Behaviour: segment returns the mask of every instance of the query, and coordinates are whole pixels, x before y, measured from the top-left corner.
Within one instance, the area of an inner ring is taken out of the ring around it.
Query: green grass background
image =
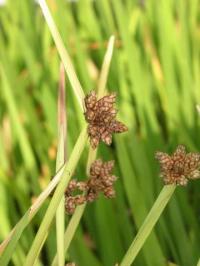
[[[120,177],[116,184],[117,197],[113,200],[107,200],[102,197],[94,203],[88,205],[66,258],[81,266],[112,265],[120,261],[159,193],[163,185],[154,156],[156,150],[172,152],[178,144],[185,144],[188,150],[196,151],[200,150],[200,118],[196,110],[196,104],[200,102],[200,7],[199,0],[159,0],[138,1],[128,0],[82,0],[73,2],[49,0],[48,3],[65,45],[70,54],[80,81],[86,93],[95,88],[109,37],[114,34],[116,38],[115,47],[107,87],[109,91],[118,91],[117,106],[120,118],[130,128],[128,133],[116,136],[111,147],[100,145],[99,156],[107,160],[116,159],[115,174]],[[0,240],[2,241],[28,208],[36,196],[46,187],[55,171],[57,139],[57,99],[60,58],[40,9],[33,1],[16,0],[7,2],[6,6],[0,8]],[[133,265],[163,266],[173,262],[178,265],[185,266],[197,265],[200,254],[200,181],[191,182],[186,188],[178,188],[168,206]],[[66,81],[68,128],[68,153],[69,155],[84,123],[84,118],[68,81]],[[10,265],[23,265],[24,261],[50,200],[48,200],[24,232],[14,253]],[[56,251],[55,222],[42,251],[38,265],[50,265]],[[74,176],[80,179],[85,179],[87,155],[85,150]]]

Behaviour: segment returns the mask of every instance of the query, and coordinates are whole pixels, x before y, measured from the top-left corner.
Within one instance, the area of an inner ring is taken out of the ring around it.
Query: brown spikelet
[[[195,179],[200,178],[200,170],[199,172],[200,164],[200,154],[198,153],[186,153],[186,149],[183,145],[179,145],[175,151],[171,156],[165,153],[161,152],[156,152],[155,158],[159,161],[160,165],[161,173],[161,177],[163,177],[164,183],[167,184],[187,185],[189,179]]]
[[[114,166],[114,161],[110,161],[104,162],[100,159],[94,161],[91,166],[88,180],[79,182],[75,179],[70,181],[67,188],[65,192],[65,206],[67,214],[73,214],[74,210],[75,210],[76,206],[83,204],[86,202],[92,202],[98,198],[99,193],[103,193],[105,197],[110,198],[115,197],[115,191],[113,187],[114,183],[117,178],[115,175],[112,175],[112,170]]]
[[[109,186],[104,189],[104,193],[105,197],[110,198],[114,198],[115,196],[115,191],[112,186]]]
[[[68,214],[73,214],[76,207],[75,200],[76,199],[72,196],[69,196],[69,195],[65,197],[65,209]]]
[[[113,106],[116,100],[116,93],[109,94],[98,100],[95,91],[91,91],[85,98],[85,104],[86,110],[84,114],[87,122],[89,123],[88,128],[88,133],[90,140],[91,146],[95,149],[98,145],[100,141],[102,141],[109,146],[112,142],[112,133],[121,133],[127,131],[128,129],[124,124],[116,120],[117,110]]]
[[[86,182],[80,181],[82,182],[78,182],[76,179],[70,181],[67,188],[65,192],[65,208],[67,213],[69,214],[73,214],[74,211],[76,207],[77,206],[82,204],[87,201],[84,195],[82,195],[82,193],[87,191],[87,186]],[[80,194],[81,192],[81,196]]]
[[[114,161],[103,162],[101,159],[97,159],[91,166],[90,173],[90,178],[87,183],[87,185],[90,191],[90,198],[91,196],[91,192],[95,194],[95,195],[99,193],[99,192],[103,192],[105,196],[109,198],[114,197],[115,194],[113,186],[114,183],[117,178],[117,177],[111,174],[112,170],[114,166]]]

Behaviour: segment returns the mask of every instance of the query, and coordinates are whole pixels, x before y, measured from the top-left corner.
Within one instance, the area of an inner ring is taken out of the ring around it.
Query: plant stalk
[[[65,166],[65,164],[57,173],[44,191],[41,193],[33,204],[26,212],[20,220],[15,226],[9,234],[7,238],[1,243],[0,248],[0,266],[7,265],[11,257],[19,239],[20,239],[21,235],[26,227],[31,221],[42,205],[46,199],[56,186],[62,177],[64,172]]]
[[[110,67],[113,52],[115,37],[111,36],[109,40],[107,50],[105,54],[99,79],[98,85],[97,88],[97,94],[98,98],[100,98],[104,96],[105,92],[106,84]],[[86,205],[87,204],[83,204],[83,205],[77,207],[69,223],[65,232],[65,251],[66,253],[68,249],[78,226],[85,209]],[[87,175],[89,175],[90,166],[96,158],[97,154],[97,149],[94,150],[90,145],[88,156],[88,158],[86,170]],[[52,263],[52,266],[56,266],[58,262],[58,258],[57,253]]]
[[[52,199],[47,210],[36,236],[30,249],[28,254],[24,265],[27,266],[33,266],[38,256],[44,242],[45,237],[46,237],[51,224],[56,212],[58,206],[64,193],[66,187],[72,175],[79,160],[87,140],[87,131],[86,126],[82,131],[75,145],[71,155],[67,164],[64,170],[64,174],[61,180],[56,189]]]
[[[83,101],[85,97],[83,90],[75,72],[71,59],[63,43],[62,39],[50,12],[45,0],[38,0],[38,2],[40,6],[44,16],[47,24],[49,28],[61,59],[68,77],[75,94],[82,110],[84,109]]]
[[[56,173],[60,167],[66,162],[67,150],[66,152],[67,130],[67,119],[66,114],[65,93],[65,76],[64,67],[62,63],[60,65],[60,79],[58,93],[58,146],[56,162]],[[58,261],[58,265],[60,266],[64,266],[65,264],[64,242],[65,222],[65,201],[64,194],[57,209],[56,214],[56,235],[57,245]]]
[[[128,266],[132,264],[140,250],[149,236],[151,232],[159,218],[173,194],[175,190],[176,186],[177,185],[168,185],[164,186],[158,197],[150,211],[132,243],[129,248],[121,262],[120,266]]]

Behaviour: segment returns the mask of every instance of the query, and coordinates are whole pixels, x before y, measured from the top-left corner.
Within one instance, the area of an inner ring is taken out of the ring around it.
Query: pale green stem
[[[24,266],[33,266],[38,256],[44,242],[44,240],[47,234],[51,224],[56,212],[56,210],[59,204],[64,193],[66,187],[72,175],[79,160],[85,145],[87,138],[87,133],[86,126],[82,131],[75,145],[69,160],[68,163],[65,168],[63,178],[62,176],[61,180],[56,189],[52,199],[46,212],[42,222],[35,238],[27,256]]]
[[[7,238],[1,243],[0,248],[0,266],[7,265],[11,257],[19,239],[22,233],[26,227],[31,221],[42,205],[46,199],[56,186],[60,180],[63,175],[65,167],[66,166],[62,166],[62,167],[54,177],[45,190],[41,193],[33,204],[27,211],[9,234]]]
[[[88,158],[87,162],[86,171],[87,176],[89,176],[90,169],[91,165],[94,161],[97,155],[97,149],[90,148],[92,147],[90,146],[88,154]]]
[[[112,57],[113,53],[114,44],[115,38],[114,36],[111,36],[109,40],[107,50],[105,54],[102,66],[102,70],[100,75],[99,80],[97,87],[97,94],[98,98],[100,98],[104,96],[109,71]]]
[[[75,72],[74,68],[69,55],[64,45],[55,23],[48,7],[45,0],[38,0],[38,2],[41,8],[46,21],[51,33],[55,43],[61,59],[65,69],[70,82],[75,94],[82,109],[83,111],[83,101],[85,97],[83,90]]]
[[[104,96],[106,83],[107,82],[108,74],[112,57],[115,37],[111,36],[108,43],[108,47],[104,57],[102,68],[102,70],[100,74],[99,81],[97,88],[97,92],[98,98],[100,98]],[[65,252],[67,252],[69,246],[78,226],[85,209],[86,205],[87,204],[83,204],[83,205],[77,207],[69,223],[65,233]],[[88,176],[89,174],[90,166],[95,159],[97,154],[97,149],[93,150],[90,146],[89,151],[87,164],[87,168],[86,170]],[[54,258],[52,265],[57,265],[57,254]]]
[[[65,76],[63,64],[61,62],[60,69],[60,78],[58,94],[58,146],[56,162],[56,173],[60,167],[66,162],[66,151],[67,129],[67,119],[66,114],[65,93]],[[64,266],[65,264],[64,242],[65,222],[65,201],[64,194],[57,209],[56,214],[56,235],[57,245],[58,261],[58,265],[60,266]]]
[[[79,224],[81,218],[84,212],[86,205],[87,204],[83,204],[83,205],[77,207],[69,223],[65,232],[64,240],[64,244],[65,252],[68,250],[69,246]],[[58,255],[56,254],[52,263],[52,266],[54,266],[58,265]]]
[[[64,242],[65,224],[65,200],[64,196],[63,196],[57,209],[56,214],[56,235],[57,245],[58,261],[58,265],[60,266],[64,266],[65,260],[65,249]]]
[[[173,194],[175,190],[176,186],[174,185],[168,185],[163,188],[154,204],[144,222],[138,232],[136,236],[125,255],[121,262],[120,266],[129,266],[132,264],[140,250],[149,236],[151,232],[159,218],[166,206]]]

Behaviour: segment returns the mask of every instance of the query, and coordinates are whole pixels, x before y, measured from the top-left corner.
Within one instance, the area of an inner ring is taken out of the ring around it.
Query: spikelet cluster
[[[161,176],[163,179],[165,184],[173,184],[185,186],[188,182],[189,181],[187,180],[200,178],[200,170],[199,172],[200,164],[200,153],[186,153],[186,149],[183,145],[179,145],[175,151],[171,156],[165,153],[161,152],[156,152],[155,158],[159,161],[160,164]]]
[[[68,214],[72,214],[74,211],[77,205],[80,205],[86,202],[86,197],[83,192],[87,191],[87,183],[82,181],[80,182],[74,179],[72,179],[69,183],[67,188],[65,192],[65,207],[66,211]]]
[[[67,214],[72,214],[77,206],[87,202],[92,202],[98,198],[99,193],[103,193],[105,197],[109,198],[113,198],[115,195],[115,191],[113,186],[115,181],[118,178],[111,173],[114,166],[114,161],[103,162],[100,158],[92,163],[90,170],[90,174],[89,179],[85,181],[79,182],[75,180],[71,180],[65,192],[65,205]]]
[[[117,111],[114,107],[116,100],[116,93],[109,94],[98,100],[95,91],[91,91],[85,98],[85,104],[86,110],[84,114],[85,118],[88,123],[88,133],[90,140],[91,146],[95,149],[98,145],[100,141],[102,141],[109,146],[112,142],[112,133],[120,133],[124,132],[128,130],[126,126],[122,123],[116,120]]]

